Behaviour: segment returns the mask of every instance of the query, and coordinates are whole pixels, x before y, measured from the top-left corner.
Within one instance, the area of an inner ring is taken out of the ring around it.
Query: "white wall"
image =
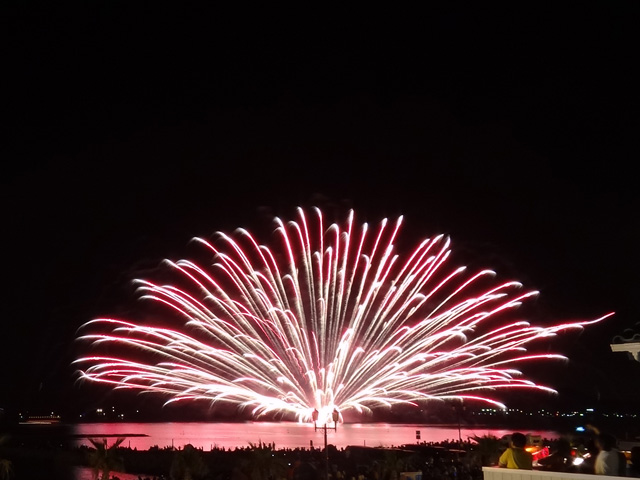
[[[622,477],[587,474],[570,473],[543,471],[510,469],[505,468],[487,467],[483,467],[483,474],[484,480],[558,480],[562,479],[573,480],[619,480]]]

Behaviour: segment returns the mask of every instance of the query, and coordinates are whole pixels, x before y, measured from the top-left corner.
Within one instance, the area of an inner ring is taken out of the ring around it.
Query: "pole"
[[[461,399],[459,407],[458,405],[456,409],[458,422],[459,440],[460,448],[462,448],[461,426],[461,414],[464,409],[463,399],[462,401]]]
[[[329,458],[327,440],[327,426],[325,422],[324,429],[324,437],[325,459],[325,471],[326,477],[325,475],[326,480],[329,480]]]

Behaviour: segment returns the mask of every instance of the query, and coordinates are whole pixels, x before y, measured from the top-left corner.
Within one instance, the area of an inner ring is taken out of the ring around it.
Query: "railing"
[[[570,473],[546,471],[512,469],[492,467],[483,467],[483,474],[484,480],[558,480],[562,479],[571,480],[620,480],[621,477],[587,474],[579,473]]]

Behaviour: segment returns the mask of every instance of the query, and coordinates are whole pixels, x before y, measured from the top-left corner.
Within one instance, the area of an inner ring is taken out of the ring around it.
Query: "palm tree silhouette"
[[[477,444],[473,450],[471,457],[479,464],[483,466],[489,466],[496,465],[500,456],[503,445],[502,441],[496,437],[491,435],[485,435],[483,436],[476,436],[470,437]]]
[[[9,460],[5,459],[0,459],[0,479],[2,480],[6,480],[10,479],[13,471],[12,464],[13,463]]]
[[[121,458],[117,454],[117,449],[126,438],[118,438],[114,444],[107,446],[107,438],[99,440],[89,439],[94,448],[89,454],[89,463],[93,471],[93,476],[95,480],[109,480],[109,475],[111,471],[122,471],[124,466]]]
[[[11,478],[13,471],[13,465],[11,461],[7,459],[0,459],[0,480],[7,480]],[[0,444],[4,443],[8,437],[3,435],[0,439]]]

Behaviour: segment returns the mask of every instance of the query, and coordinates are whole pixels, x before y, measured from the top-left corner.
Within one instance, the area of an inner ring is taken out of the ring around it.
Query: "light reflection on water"
[[[76,435],[103,436],[113,436],[112,443],[120,436],[127,437],[122,446],[142,450],[146,450],[154,446],[161,448],[169,447],[180,448],[187,444],[210,451],[213,447],[224,448],[248,447],[250,443],[275,443],[276,448],[308,448],[312,445],[317,448],[323,448],[324,442],[322,430],[314,431],[313,425],[284,422],[247,422],[245,423],[91,423],[74,425],[73,430]],[[437,442],[447,440],[457,440],[459,436],[458,427],[427,426],[418,424],[339,424],[336,431],[328,430],[327,435],[328,443],[340,448],[350,445],[379,446],[398,446],[404,444],[420,442]],[[481,428],[462,428],[460,433],[463,440],[473,436],[492,435],[498,437],[512,433],[512,430]],[[523,430],[523,433],[530,433],[549,438],[557,438],[558,434],[554,431],[542,430],[535,431]],[[89,441],[85,438],[79,438],[76,444],[90,446]],[[420,431],[420,440],[416,439],[416,431]],[[146,436],[128,436],[133,434]]]
[[[74,467],[72,474],[72,478],[75,480],[95,480],[94,473],[92,469],[87,467]],[[110,477],[112,478],[116,477],[121,480],[139,480],[139,478],[153,478],[153,476],[147,475],[143,475],[120,472],[115,472],[111,472]]]

